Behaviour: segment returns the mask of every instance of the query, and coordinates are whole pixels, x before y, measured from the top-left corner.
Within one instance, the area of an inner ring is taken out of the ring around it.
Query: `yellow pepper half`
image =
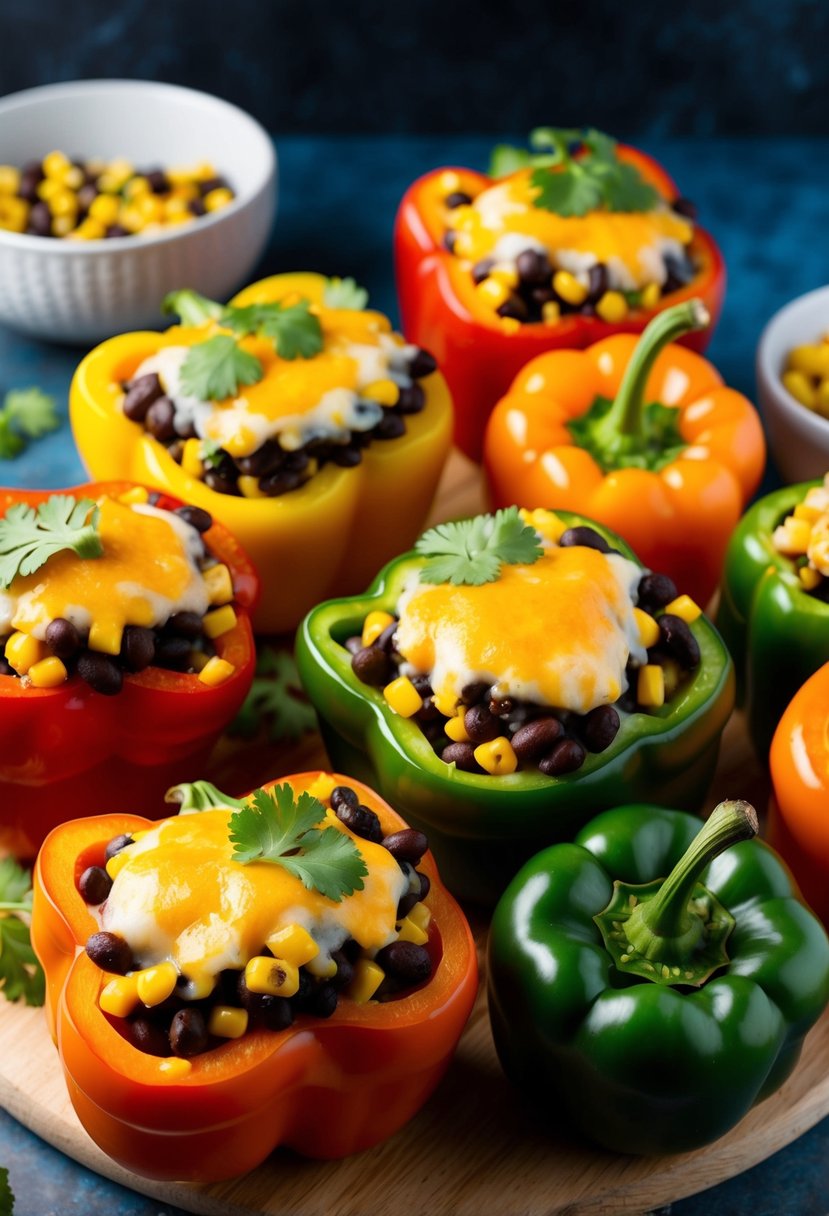
[[[75,440],[86,469],[96,478],[127,478],[159,489],[206,510],[234,534],[259,570],[263,593],[253,623],[259,633],[279,633],[293,629],[312,606],[323,599],[353,593],[366,584],[391,557],[410,546],[424,525],[451,442],[452,406],[446,383],[438,371],[420,381],[427,395],[424,411],[406,417],[406,433],[398,439],[374,442],[364,450],[360,466],[342,469],[329,462],[298,489],[276,497],[246,498],[217,493],[174,461],[162,444],[122,413],[123,387],[143,361],[164,346],[193,344],[205,338],[204,327],[173,326],[164,333],[136,332],[117,336],[96,347],[78,366],[70,391],[70,419]],[[296,296],[321,305],[327,278],[311,272],[271,276],[244,289],[231,302],[239,307]]]

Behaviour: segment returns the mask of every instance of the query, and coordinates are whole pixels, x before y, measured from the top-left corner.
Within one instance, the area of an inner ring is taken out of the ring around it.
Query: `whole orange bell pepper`
[[[821,919],[829,925],[829,664],[826,664],[807,680],[793,698],[778,725],[771,745],[770,764],[774,795],[770,804],[769,841],[790,865],[806,900]]]
[[[707,310],[697,299],[675,305],[652,320],[640,339],[628,334],[613,335],[583,350],[558,350],[539,356],[526,365],[490,416],[485,439],[485,464],[494,504],[569,510],[592,517],[622,535],[646,566],[667,574],[702,605],[709,600],[719,582],[728,539],[761,478],[765,462],[765,441],[757,411],[744,396],[725,386],[711,363],[672,340],[708,323]]]
[[[105,845],[116,835],[152,828],[151,822],[125,813],[75,820],[56,828],[45,841],[35,866],[32,942],[46,974],[48,1022],[60,1053],[72,1103],[87,1132],[106,1153],[131,1171],[148,1177],[204,1182],[229,1178],[256,1167],[280,1144],[315,1158],[335,1158],[370,1147],[394,1133],[420,1109],[444,1073],[474,1003],[477,987],[476,949],[465,917],[440,881],[430,853],[418,865],[432,880],[426,903],[432,913],[429,948],[434,960],[430,981],[396,1000],[357,1004],[342,995],[333,1016],[324,1021],[303,1014],[285,1031],[253,1030],[192,1059],[192,1068],[184,1078],[165,1073],[163,1060],[134,1048],[100,1009],[97,1000],[107,977],[86,955],[83,944],[100,928],[78,891],[78,878],[87,866],[103,864]],[[369,788],[347,777],[332,776],[357,791],[361,802],[377,813],[385,834],[407,827],[403,820]],[[284,778],[299,794],[323,775],[315,771]]]

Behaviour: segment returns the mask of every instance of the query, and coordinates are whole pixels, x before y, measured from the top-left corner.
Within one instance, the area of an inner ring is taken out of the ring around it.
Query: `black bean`
[[[164,390],[157,374],[149,373],[132,381],[129,385],[122,403],[122,411],[130,420],[138,422],[145,422],[149,409],[155,402],[164,397]],[[168,402],[171,423],[173,409],[172,404]]]
[[[544,304],[552,301],[557,298],[555,293],[551,287],[539,287],[532,290],[530,294],[532,302],[541,310]]]
[[[513,293],[496,309],[496,314],[504,318],[514,319],[523,322],[528,319],[528,309],[526,304],[522,298],[518,295]]]
[[[359,448],[351,444],[338,445],[333,449],[331,457],[332,461],[339,467],[344,468],[352,468],[358,466],[362,460],[362,453]]]
[[[216,189],[227,188],[228,183],[222,176],[218,175],[204,180],[199,184],[200,193],[204,196]]]
[[[656,609],[663,607],[677,597],[678,592],[675,584],[669,576],[661,573],[646,573],[640,579],[637,592],[637,602],[639,607],[651,613]]]
[[[98,190],[94,184],[88,182],[80,188],[77,194],[78,205],[82,213],[88,212],[89,208],[98,195]]]
[[[133,968],[134,962],[132,952],[125,939],[113,933],[100,931],[89,937],[86,944],[86,952],[91,961],[103,970],[117,974],[124,975]]]
[[[190,665],[192,652],[192,642],[187,638],[175,636],[163,636],[156,641],[155,646],[154,665],[177,671],[186,671]]]
[[[437,362],[430,352],[424,349],[420,348],[408,364],[408,374],[414,379],[422,379],[434,373],[437,369]]]
[[[461,701],[466,705],[474,705],[479,703],[486,697],[490,690],[491,684],[485,681],[479,681],[470,683],[464,686],[461,691]]]
[[[482,743],[494,739],[501,734],[502,725],[498,719],[492,716],[487,705],[480,703],[469,707],[464,714],[464,725],[469,738],[475,743]]]
[[[420,709],[415,716],[420,723],[425,724],[432,723],[439,726],[439,731],[442,732],[445,720],[444,716],[436,706],[433,697],[429,695],[425,695]],[[434,738],[438,737],[437,730]]]
[[[516,270],[522,282],[534,286],[540,286],[551,283],[552,267],[549,258],[546,254],[533,249],[522,250],[516,260]]]
[[[398,621],[394,619],[378,636],[372,645],[389,654],[394,648],[394,641],[398,625]],[[420,692],[424,696],[431,694],[431,687],[428,687],[428,691]],[[420,677],[415,677],[415,687],[420,691],[417,681]]]
[[[685,257],[675,257],[669,254],[664,257],[664,262],[668,277],[663,285],[663,292],[668,292],[686,286],[694,276],[694,268],[689,259]]]
[[[262,995],[260,1003],[254,1012],[255,1020],[263,1025],[266,1030],[277,1032],[287,1029],[292,1025],[294,1018],[294,1009],[290,1000],[272,995]]]
[[[594,263],[588,270],[588,292],[586,303],[592,304],[600,300],[609,288],[609,278],[607,268],[604,263]]]
[[[192,505],[184,505],[175,509],[174,513],[181,517],[184,521],[194,527],[198,532],[203,534],[211,528],[213,524],[212,516],[205,509]]]
[[[77,628],[67,619],[59,617],[51,621],[46,630],[45,637],[46,642],[54,655],[63,660],[72,658],[81,647],[82,641]]]
[[[664,614],[658,618],[661,645],[676,659],[685,670],[692,670],[697,667],[700,661],[700,649],[697,641],[685,620],[672,614]]]
[[[172,1019],[169,1032],[169,1044],[174,1054],[184,1058],[200,1054],[207,1049],[209,1041],[208,1027],[203,1013],[197,1008],[185,1008],[178,1011]]]
[[[445,747],[440,758],[447,764],[454,764],[459,770],[469,772],[480,772],[481,768],[474,756],[474,748],[472,744],[467,742],[451,743]]]
[[[489,699],[488,705],[489,713],[494,716],[500,718],[507,717],[514,712],[515,704],[512,698],[508,697],[494,698]]]
[[[232,496],[238,496],[238,487],[236,478],[231,475],[229,476],[216,469],[210,469],[205,473],[204,480],[206,485],[215,492]],[[264,484],[260,482],[260,488],[264,489]]]
[[[199,638],[203,631],[203,619],[197,612],[183,611],[174,614],[167,621],[164,628],[172,634],[191,639]]]
[[[591,548],[603,553],[608,553],[612,550],[607,540],[594,529],[584,524],[566,529],[559,539],[559,545],[563,547],[581,546]]]
[[[583,742],[589,751],[593,753],[600,753],[607,749],[614,740],[620,728],[620,720],[617,710],[611,705],[604,705],[595,708],[583,718],[580,731]]]
[[[144,175],[152,193],[157,194],[163,194],[171,188],[169,180],[163,170],[159,169],[147,171]]]
[[[405,422],[401,416],[387,409],[380,422],[373,429],[372,433],[377,439],[384,440],[396,439],[405,434],[406,430]]]
[[[123,672],[113,658],[103,654],[87,650],[82,652],[77,661],[77,673],[93,690],[103,695],[117,695],[121,691],[123,684]]]
[[[488,278],[491,271],[494,265],[494,259],[490,258],[484,258],[474,264],[471,271],[472,279],[475,284],[479,284]]]
[[[453,209],[462,206],[471,204],[472,200],[471,196],[467,193],[460,190],[456,190],[447,195],[444,200],[444,203],[447,208]]]
[[[338,990],[333,982],[324,982],[315,985],[303,1004],[303,1011],[316,1018],[326,1019],[332,1016],[336,1010],[339,998]]]
[[[161,442],[175,438],[176,433],[174,424],[175,409],[173,404],[168,397],[163,396],[153,401],[145,413],[144,424],[146,429],[155,438]]]
[[[401,414],[410,415],[421,412],[425,406],[425,392],[421,385],[417,383],[401,387],[396,407]]]
[[[354,635],[346,640],[344,644],[345,648],[353,655],[354,655],[363,648],[361,635]]]
[[[268,440],[257,449],[254,453],[237,459],[237,466],[244,475],[260,477],[273,472],[285,462],[286,453],[276,441]]]
[[[293,491],[299,488],[303,482],[302,473],[285,468],[280,468],[260,480],[260,490],[269,497],[276,497]]]
[[[125,834],[121,834],[111,839],[108,843],[105,850],[105,856],[106,860],[110,860],[124,849],[134,843],[132,836]]]
[[[44,176],[43,168],[41,163],[32,161],[22,168],[18,190],[18,196],[31,203],[35,203],[37,199],[37,188]]]
[[[90,866],[81,873],[78,885],[79,892],[86,903],[91,906],[98,906],[106,900],[112,887],[112,880],[106,870],[99,866]]]
[[[105,238],[118,238],[131,235],[128,229],[118,224],[113,224],[106,229]]]
[[[512,737],[511,741],[514,752],[520,761],[530,760],[542,755],[550,750],[560,737],[562,733],[562,727],[557,718],[550,716],[536,719],[519,728]]]
[[[444,234],[442,243],[444,248],[450,253],[454,253],[454,249],[457,235],[454,231],[449,230]]]
[[[692,201],[686,198],[678,197],[670,204],[674,212],[694,222],[697,217],[697,207]]]
[[[148,1017],[141,1016],[135,1018],[128,1023],[130,1040],[135,1048],[147,1054],[159,1057],[168,1057],[170,1053],[170,1040],[162,1027]]]
[[[174,424],[175,432],[179,439],[183,440],[197,438],[198,436],[194,423],[191,419],[177,415],[174,419]]]
[[[331,808],[338,811],[342,805],[356,809],[359,805],[359,796],[353,788],[346,786],[336,786],[333,790],[330,797]]]
[[[192,215],[199,217],[206,214],[206,208],[201,199],[194,199],[188,202],[188,209]]]
[[[31,207],[28,219],[27,232],[32,235],[47,237],[51,235],[52,217],[48,204],[42,201],[36,201]]]
[[[573,771],[581,767],[586,757],[585,749],[577,740],[566,738],[559,741],[548,754],[538,762],[538,767],[545,775],[554,776],[560,776]]]
[[[7,676],[15,676],[14,670],[4,657],[0,656],[0,675]],[[0,642],[0,649],[2,649],[4,642]]]
[[[347,804],[340,804],[336,809],[337,816],[351,832],[360,837],[376,843],[381,843],[383,839],[383,831],[378,816],[370,808],[360,805],[355,807]]]
[[[416,871],[417,875],[420,881],[420,889],[419,902],[421,902],[427,898],[431,888],[431,881],[428,875],[422,872]]]
[[[150,629],[136,626],[127,626],[124,631],[120,654],[121,661],[126,669],[135,673],[142,671],[152,664],[155,658],[156,646],[154,634]]]
[[[351,666],[354,673],[363,683],[377,686],[387,684],[391,676],[391,666],[388,656],[377,647],[362,647],[353,657]]]
[[[400,863],[409,863],[416,866],[419,862],[428,848],[428,841],[426,836],[416,829],[406,828],[390,834],[382,839],[382,844],[395,858]]]
[[[423,946],[408,942],[395,941],[377,952],[375,960],[385,973],[408,986],[419,984],[429,979],[432,973],[432,962],[428,950]]]

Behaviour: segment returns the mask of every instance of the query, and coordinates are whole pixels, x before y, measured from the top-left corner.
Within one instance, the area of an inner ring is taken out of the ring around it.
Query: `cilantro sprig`
[[[368,302],[369,294],[366,289],[358,285],[353,277],[331,277],[327,281],[323,294],[323,302],[326,307],[333,309],[364,310]]]
[[[307,889],[312,890],[337,903],[345,896],[363,889],[368,870],[360,852],[351,837],[332,826],[318,827],[327,812],[320,800],[305,792],[296,797],[288,783],[275,786],[270,792],[260,789],[252,794],[250,803],[232,815],[229,822],[230,840],[234,847],[233,859],[241,863],[267,862],[281,866],[300,880]]]
[[[236,395],[240,385],[250,385],[262,379],[263,369],[260,360],[240,347],[236,339],[230,335],[218,334],[192,346],[181,367],[180,379],[183,390],[189,396],[204,400],[221,400]]]
[[[540,127],[530,133],[531,151],[502,144],[494,149],[489,170],[493,176],[503,176],[524,167],[532,167],[531,182],[536,191],[533,206],[565,216],[581,216],[601,207],[613,212],[640,212],[652,209],[660,199],[658,191],[646,181],[636,166],[619,158],[616,140],[599,131],[548,127]]]
[[[0,993],[12,1002],[23,999],[28,1006],[42,1006],[45,996],[45,982],[44,975],[32,948],[28,920],[31,912],[32,896],[30,875],[11,858],[1,858],[0,863]],[[3,1197],[2,1185],[0,1185],[0,1201]]]
[[[303,696],[297,668],[289,653],[272,649],[260,652],[251,689],[236,718],[229,728],[229,734],[252,739],[264,723],[269,741],[296,740],[316,726],[315,711]]]
[[[0,519],[0,588],[7,589],[18,574],[24,576],[35,572],[57,553],[70,549],[83,559],[100,557],[104,550],[98,530],[99,510],[91,499],[77,499],[64,495],[53,495],[35,509],[27,504],[17,504],[9,508],[4,518]]]
[[[420,581],[426,583],[447,583],[455,585],[480,585],[497,580],[503,564],[532,564],[544,554],[537,532],[524,523],[516,506],[497,511],[494,515],[480,515],[470,519],[437,525],[421,536],[415,546],[416,551],[429,559],[420,571]]]
[[[8,1181],[8,1169],[0,1166],[0,1216],[12,1216],[15,1204],[15,1198]]]
[[[36,387],[11,390],[6,393],[0,410],[0,459],[13,459],[24,450],[29,440],[37,439],[59,427],[60,423],[54,399]]]

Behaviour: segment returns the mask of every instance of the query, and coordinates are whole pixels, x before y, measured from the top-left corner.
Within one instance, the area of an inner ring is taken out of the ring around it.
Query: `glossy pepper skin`
[[[433,913],[431,944],[435,966],[430,981],[399,1000],[361,1005],[342,997],[334,1015],[325,1021],[302,1015],[283,1032],[254,1031],[192,1059],[192,1069],[184,1079],[167,1078],[158,1066],[164,1062],[131,1046],[96,1004],[106,976],[86,955],[82,946],[98,926],[76,887],[84,867],[101,863],[110,838],[151,827],[149,822],[126,813],[79,820],[57,827],[42,847],[35,870],[32,939],[47,979],[47,1017],[60,1054],[73,1106],[87,1131],[106,1154],[141,1176],[205,1183],[239,1175],[258,1165],[282,1144],[313,1158],[336,1158],[368,1148],[392,1135],[420,1109],[444,1073],[471,1010],[478,984],[475,946],[463,914],[441,884],[429,853],[420,865],[432,881],[426,903]],[[357,789],[362,803],[376,811],[387,834],[407,826],[372,790],[338,777]],[[316,771],[283,778],[298,792],[308,788],[321,774]]]
[[[438,372],[421,381],[426,393],[426,409],[406,418],[407,433],[397,440],[372,442],[358,467],[343,469],[330,462],[299,489],[277,497],[252,499],[218,493],[185,472],[141,425],[126,418],[121,410],[122,386],[145,359],[164,346],[196,343],[205,335],[202,328],[175,326],[163,333],[139,332],[114,337],[94,349],[77,367],[70,393],[70,414],[73,432],[82,460],[93,476],[126,476],[166,491],[207,510],[238,538],[261,575],[263,592],[253,620],[257,634],[291,631],[312,605],[328,596],[353,592],[364,584],[390,556],[412,542],[425,521],[450,446],[452,406],[444,379]],[[241,306],[270,302],[292,295],[320,302],[327,279],[315,273],[275,275],[245,288],[231,303]]]
[[[696,225],[690,253],[700,269],[688,285],[673,293],[654,310],[635,310],[621,323],[609,324],[597,316],[568,314],[553,325],[538,323],[513,325],[498,316],[477,297],[468,266],[444,248],[445,215],[440,177],[453,173],[459,184],[454,188],[474,196],[496,180],[467,168],[443,167],[418,178],[405,194],[397,215],[394,239],[397,286],[404,335],[432,352],[448,382],[455,407],[455,442],[471,459],[480,460],[486,420],[495,402],[508,391],[511,382],[527,362],[546,350],[584,348],[614,333],[640,333],[655,312],[668,305],[694,296],[702,298],[716,324],[725,292],[725,266],[720,252],[710,235]],[[675,200],[680,194],[670,176],[652,158],[634,148],[618,145],[619,158],[635,165],[646,179],[668,200]],[[696,333],[685,339],[687,345],[702,351],[711,333]]]
[[[411,552],[386,566],[364,596],[323,603],[307,616],[297,635],[297,661],[303,684],[317,711],[329,755],[338,768],[373,783],[409,820],[427,833],[449,887],[460,897],[491,906],[518,867],[543,845],[571,838],[592,815],[627,798],[668,798],[692,810],[700,810],[716,764],[720,736],[733,707],[733,670],[724,645],[712,625],[702,616],[690,626],[701,649],[701,664],[673,700],[654,712],[626,715],[612,745],[601,754],[589,754],[581,769],[564,777],[547,777],[535,768],[499,777],[460,771],[439,759],[415,720],[400,717],[389,708],[380,690],[362,683],[353,672],[344,640],[360,631],[365,615],[376,609],[393,613],[407,574],[427,560]],[[631,550],[607,528],[566,511],[560,514],[569,525],[589,524],[627,557],[636,560]]]
[[[648,567],[665,573],[702,605],[707,604],[719,583],[729,538],[759,483],[765,464],[765,442],[758,414],[747,398],[724,385],[718,371],[697,353],[668,340],[705,314],[692,302],[662,313],[640,340],[626,333],[608,337],[584,350],[557,350],[539,356],[524,367],[490,416],[485,437],[485,463],[494,506],[514,504],[573,510],[595,517],[621,534]],[[626,466],[625,443],[637,444],[643,407],[653,401],[675,409],[683,450],[667,446],[646,467]],[[606,415],[592,432],[596,438],[609,420],[614,424],[602,437],[606,457],[601,463],[568,428],[585,416],[598,397],[624,406],[627,397],[630,438],[622,430],[626,414]]]
[[[545,1110],[559,1111],[564,1123],[613,1151],[642,1154],[689,1151],[718,1138],[782,1084],[798,1060],[804,1037],[829,999],[829,944],[819,922],[798,899],[789,872],[767,845],[749,839],[737,844],[703,870],[701,880],[734,920],[721,965],[700,987],[676,987],[625,973],[617,966],[593,918],[607,907],[617,881],[636,886],[667,877],[700,830],[699,821],[681,812],[634,804],[609,811],[585,826],[572,844],[559,844],[538,854],[517,874],[495,911],[489,947],[490,1014],[498,1053],[507,1073],[528,1095],[541,1092]]]
[[[769,840],[789,864],[808,903],[825,924],[829,923],[829,662],[806,681],[787,707],[776,729],[771,747],[770,764],[773,789],[769,818]]]
[[[732,536],[727,552],[717,624],[734,659],[740,695],[746,706],[750,734],[760,756],[765,760],[776,727],[787,704],[807,678],[829,659],[829,604],[804,591],[793,562],[776,550],[771,539],[775,528],[801,502],[810,488],[823,484],[818,481],[785,487],[760,499],[746,513]]]
[[[93,691],[78,675],[49,690],[23,686],[17,677],[0,675],[0,846],[25,859],[33,857],[47,833],[59,822],[121,803],[127,789],[132,807],[152,815],[170,784],[202,770],[214,742],[237,713],[250,688],[255,669],[255,652],[249,616],[258,596],[258,578],[245,553],[226,529],[217,523],[204,535],[207,546],[230,570],[234,587],[237,624],[215,640],[217,654],[233,664],[236,670],[226,682],[209,688],[194,675],[152,666],[137,674],[125,674],[122,691],[112,698]],[[129,482],[100,482],[75,487],[64,492],[80,497],[115,496],[132,488]],[[6,490],[0,494],[0,514],[16,503],[40,504],[55,492]],[[158,506],[173,508],[182,504],[180,500],[161,494]]]

